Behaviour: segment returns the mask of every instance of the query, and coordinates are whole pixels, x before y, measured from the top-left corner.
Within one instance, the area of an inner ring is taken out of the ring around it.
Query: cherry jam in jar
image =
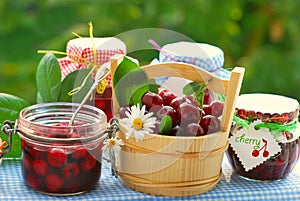
[[[70,119],[79,105],[71,103],[47,103],[43,104],[37,104],[26,108],[21,111],[16,125],[16,130],[21,139],[22,151],[22,176],[28,186],[37,191],[48,194],[61,196],[66,195],[74,195],[83,193],[93,189],[97,186],[101,173],[102,145],[105,135],[105,131],[107,127],[107,118],[103,111],[93,106],[85,105],[79,110],[74,122],[70,127],[69,123]]]
[[[247,124],[262,124],[267,125],[279,146],[280,146],[280,151],[266,160],[251,169],[246,171],[240,157],[239,158],[231,143],[226,153],[229,161],[235,173],[245,179],[255,181],[271,181],[283,179],[289,175],[292,171],[300,157],[300,146],[298,118],[299,114],[299,104],[296,100],[282,96],[266,94],[245,94],[238,97],[237,101],[235,115],[239,121],[249,122]],[[229,137],[234,136],[242,127],[237,120],[234,120]],[[266,147],[261,147],[261,149],[253,150],[252,155],[256,157],[257,154],[268,155],[266,151]],[[270,130],[275,128],[283,128],[283,130]]]
[[[96,107],[100,109],[103,110],[107,117],[108,122],[113,116],[113,105],[112,90],[112,86],[108,85],[105,88],[104,92],[100,94],[101,93],[96,93],[94,101],[95,108]]]

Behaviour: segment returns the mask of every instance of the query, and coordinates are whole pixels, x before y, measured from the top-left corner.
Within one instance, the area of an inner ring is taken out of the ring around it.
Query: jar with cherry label
[[[238,97],[234,119],[229,137],[229,141],[230,145],[227,151],[227,157],[236,174],[246,179],[256,181],[270,181],[283,179],[291,173],[300,156],[300,142],[299,138],[300,132],[299,119],[298,121],[299,111],[299,104],[297,100],[279,95],[257,93],[255,94],[243,94]]]
[[[103,111],[93,106],[85,105],[80,109],[73,123],[69,125],[70,118],[79,105],[72,103],[45,103],[29,106],[21,111],[15,125],[15,132],[21,137],[22,155],[22,175],[27,185],[33,189],[40,192],[53,195],[71,195],[84,193],[94,188],[97,184],[101,175],[102,143],[106,136],[107,122],[107,117]]]

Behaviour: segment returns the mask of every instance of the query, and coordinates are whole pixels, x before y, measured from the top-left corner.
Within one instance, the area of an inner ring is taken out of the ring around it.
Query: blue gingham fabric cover
[[[40,201],[56,200],[93,201],[101,200],[105,201],[114,200],[136,200],[140,201],[147,200],[203,200],[207,201],[212,200],[261,200],[259,201],[268,200],[266,201],[275,200],[300,200],[300,177],[293,173],[283,180],[271,182],[253,182],[245,180],[237,176],[232,170],[225,157],[223,164],[223,173],[222,178],[214,189],[206,193],[197,196],[183,197],[167,197],[150,195],[134,191],[128,188],[118,179],[111,176],[110,165],[103,159],[102,173],[100,181],[95,189],[87,193],[75,196],[56,197],[43,194],[34,191],[29,187],[24,184],[21,173],[21,160],[4,160],[0,168],[0,201],[13,200]]]
[[[218,47],[208,44],[203,43],[189,42],[183,41],[179,42],[168,44],[162,47],[160,51],[158,59],[154,59],[151,63],[170,62],[181,62],[191,64],[203,69],[207,71],[220,78],[229,79],[230,75],[230,71],[226,70],[227,69],[222,68],[224,64],[224,54],[222,50]],[[164,76],[156,79],[158,84],[162,84],[169,78]]]

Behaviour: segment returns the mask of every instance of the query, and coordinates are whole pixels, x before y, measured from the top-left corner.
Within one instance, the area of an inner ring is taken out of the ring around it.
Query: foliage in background
[[[87,22],[92,21],[94,25],[94,35],[100,37],[117,35],[130,30],[142,28],[163,28],[178,32],[198,42],[208,43],[219,47],[225,51],[225,67],[242,66],[246,67],[246,73],[241,93],[256,92],[264,92],[280,94],[300,99],[299,81],[300,77],[300,26],[298,6],[298,0],[287,0],[283,2],[278,0],[267,1],[255,0],[235,0],[225,1],[213,0],[209,1],[203,0],[190,0],[186,1],[176,0],[154,0],[150,1],[134,0],[130,1],[114,0],[110,1],[106,0],[74,0],[53,0],[37,1],[33,0],[11,1],[0,1],[0,40],[1,44],[0,51],[0,92],[10,93],[21,97],[31,103],[36,103],[36,91],[35,74],[37,66],[43,55],[36,54],[38,49],[52,49],[65,51],[67,41],[74,38],[70,32],[75,32],[83,36],[88,36]],[[131,53],[144,63],[149,62],[158,55],[156,51]]]

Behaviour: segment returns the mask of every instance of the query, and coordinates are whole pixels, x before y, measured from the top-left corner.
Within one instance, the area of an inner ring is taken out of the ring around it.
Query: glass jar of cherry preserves
[[[267,94],[244,94],[238,97],[234,119],[229,139],[230,145],[226,153],[229,161],[233,168],[236,174],[249,180],[260,181],[271,181],[285,178],[293,169],[297,162],[300,156],[300,128],[298,120],[299,112],[299,103],[294,99],[277,95]]]
[[[102,143],[105,137],[105,131],[107,127],[107,119],[105,113],[101,110],[92,106],[84,105],[79,111],[72,126],[69,125],[70,118],[79,105],[71,103],[48,103],[44,104],[39,104],[28,107],[22,110],[16,123],[16,131],[19,135],[21,139],[22,151],[22,175],[26,183],[35,190],[43,193],[55,195],[68,195],[81,194],[94,188],[97,184],[101,175]]]

